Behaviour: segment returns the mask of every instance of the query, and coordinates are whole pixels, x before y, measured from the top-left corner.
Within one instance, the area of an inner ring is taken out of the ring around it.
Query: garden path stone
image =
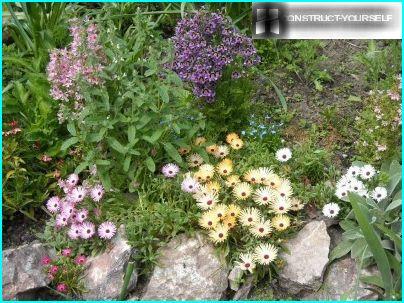
[[[298,232],[296,236],[284,244],[290,253],[282,253],[281,258],[285,259],[285,266],[281,271],[279,277],[279,286],[290,294],[297,294],[303,290],[318,290],[321,286],[326,266],[329,260],[328,257],[330,249],[330,236],[328,235],[326,225],[324,221],[312,221],[306,224],[302,230]]]
[[[190,238],[184,234],[179,235],[174,238],[164,247],[159,250],[159,255],[158,266],[156,266],[142,298],[142,300],[217,300],[221,299],[228,286],[228,269],[222,265],[215,252],[213,245],[202,235],[198,233],[194,237]]]
[[[366,285],[359,281],[357,283],[358,273],[358,265],[355,260],[347,256],[334,262],[328,267],[322,287],[316,292],[312,292],[304,294],[302,299],[305,300],[369,300],[377,300],[378,298],[376,293],[366,288]],[[364,269],[360,271],[360,275],[374,275],[377,269],[373,268],[368,269]]]
[[[48,285],[49,281],[46,274],[44,273],[41,261],[43,257],[50,254],[43,244],[35,242],[29,244],[23,245],[16,248],[12,248],[4,250],[2,255],[3,261],[2,285],[3,289],[3,300],[13,300],[28,296],[30,297],[32,293],[39,289]]]
[[[120,294],[127,265],[135,251],[127,242],[124,235],[124,229],[122,225],[118,232],[109,245],[105,252],[88,260],[88,267],[85,273],[84,284],[87,292],[85,292],[82,296],[84,300],[104,300],[117,299]],[[135,288],[137,281],[137,271],[134,270],[127,289],[129,292]]]

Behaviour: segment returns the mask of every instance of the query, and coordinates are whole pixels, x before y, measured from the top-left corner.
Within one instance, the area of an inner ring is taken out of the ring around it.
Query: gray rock
[[[279,277],[279,286],[290,294],[297,294],[303,290],[318,290],[321,286],[325,269],[328,262],[328,256],[330,248],[330,238],[327,232],[325,221],[312,221],[305,226],[294,238],[288,241],[285,245],[290,254],[284,253],[280,256],[285,260],[285,266],[281,271]]]
[[[159,250],[159,265],[155,268],[145,292],[141,300],[219,300],[227,288],[228,284],[228,270],[221,263],[215,252],[213,245],[208,242],[201,234],[197,233],[192,239],[183,234],[175,237],[164,247]]]
[[[354,259],[347,256],[332,263],[327,270],[322,287],[316,292],[303,294],[303,300],[378,300],[377,294],[367,288],[368,286],[358,280],[359,276],[358,266]],[[371,275],[375,274],[375,268],[365,269],[360,271],[360,275]]]
[[[244,282],[241,286],[236,292],[233,297],[233,300],[237,301],[238,300],[246,300],[253,286],[253,281],[254,279],[252,275],[248,275],[250,276],[247,276]]]
[[[233,267],[228,276],[229,283],[230,289],[234,290],[235,291],[239,290],[242,277],[244,273],[245,272],[238,267]]]
[[[43,244],[33,242],[33,243],[20,246],[16,248],[7,249],[3,251],[2,259],[3,269],[2,276],[3,298],[5,300],[12,300],[27,296],[39,289],[48,285],[49,281],[43,270],[43,266],[41,264],[41,259],[45,256],[50,254]]]
[[[122,225],[117,234],[105,252],[88,260],[88,267],[85,273],[84,284],[87,291],[81,296],[85,300],[104,300],[117,299],[120,294],[127,265],[131,258],[135,252],[135,250],[129,246],[124,236],[124,230]],[[135,268],[131,277],[127,290],[130,291],[135,288],[137,280],[137,273]]]

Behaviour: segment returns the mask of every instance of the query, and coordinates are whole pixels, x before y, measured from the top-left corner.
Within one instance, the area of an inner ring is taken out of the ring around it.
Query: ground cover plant
[[[357,266],[357,279],[354,299],[359,298],[359,284],[363,283],[380,299],[401,299],[401,225],[401,45],[400,41],[316,40],[294,41],[272,39],[255,41],[250,38],[250,5],[246,3],[75,3],[9,3],[3,7],[3,184],[3,247],[12,249],[36,239],[52,250],[37,264],[49,280],[53,299],[78,299],[90,291],[85,281],[93,260],[109,252],[124,233],[128,245],[137,252],[124,262],[119,299],[144,293],[148,281],[160,264],[163,248],[183,234],[192,239],[198,234],[206,239],[225,270],[239,269],[238,280],[252,287],[249,298],[262,300],[305,299],[302,294],[289,294],[276,290],[288,251],[287,246],[312,221],[324,221],[334,242],[333,231],[341,235],[341,241],[330,250],[328,267],[351,256]],[[137,290],[126,291],[132,274],[139,278]],[[361,269],[376,269],[371,276],[362,275]],[[232,299],[234,291],[228,289],[221,298]]]

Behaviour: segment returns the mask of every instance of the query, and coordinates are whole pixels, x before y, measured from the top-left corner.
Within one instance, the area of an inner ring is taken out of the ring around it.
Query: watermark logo
[[[320,3],[316,2],[296,3],[271,3],[253,3],[252,11],[253,15],[252,18],[253,22],[252,26],[253,38],[258,39],[272,38],[293,39],[401,39],[401,3],[395,2],[385,3]]]

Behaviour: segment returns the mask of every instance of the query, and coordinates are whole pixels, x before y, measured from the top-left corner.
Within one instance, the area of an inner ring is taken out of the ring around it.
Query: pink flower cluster
[[[70,34],[72,38],[72,42],[68,48],[53,50],[50,55],[50,61],[47,67],[47,75],[52,87],[50,93],[55,100],[67,101],[72,100],[76,101],[75,107],[81,108],[77,102],[82,102],[83,96],[80,91],[80,82],[84,81],[90,84],[99,85],[102,81],[97,74],[104,69],[104,56],[102,52],[102,48],[99,42],[98,30],[95,24],[91,24],[86,28],[76,19],[71,20]]]
[[[66,180],[59,179],[58,184],[65,194],[63,198],[56,196],[51,197],[46,204],[47,209],[52,213],[56,215],[56,229],[69,228],[67,233],[69,237],[74,240],[79,239],[91,239],[96,233],[96,225],[89,220],[89,209],[80,206],[84,200],[84,199],[89,198],[96,203],[100,202],[104,195],[104,187],[100,184],[90,185],[89,180],[84,180],[80,186],[79,183],[79,176],[76,174],[71,174]],[[112,222],[106,221],[99,225],[97,232],[99,237],[103,239],[110,239],[116,234],[116,227]],[[94,211],[95,215],[100,215],[100,211],[97,207]]]

